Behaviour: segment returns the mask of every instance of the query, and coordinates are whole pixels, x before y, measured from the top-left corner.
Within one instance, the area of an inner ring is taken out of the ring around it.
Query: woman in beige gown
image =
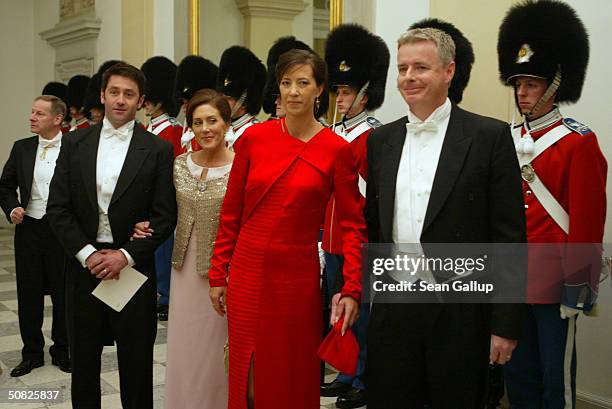
[[[224,366],[224,345],[227,339],[227,320],[215,313],[208,298],[209,284],[207,273],[216,235],[220,208],[225,192],[234,153],[225,147],[224,137],[230,123],[230,107],[221,95],[211,90],[202,90],[194,95],[187,105],[187,122],[193,131],[201,150],[177,156],[174,166],[174,179],[178,208],[178,219],[172,261],[167,347],[165,409],[221,409],[227,407],[228,387]],[[142,237],[148,233],[146,226],[138,225],[134,237]]]

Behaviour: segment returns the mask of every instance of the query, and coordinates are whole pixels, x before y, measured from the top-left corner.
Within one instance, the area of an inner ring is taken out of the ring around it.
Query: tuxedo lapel
[[[393,220],[396,190],[396,182],[398,174],[398,170],[406,135],[406,129],[407,117],[398,121],[388,138],[382,145],[380,177],[378,181],[379,187],[379,210],[380,224],[383,228],[384,239],[391,241],[392,239]]]
[[[22,192],[21,198],[21,202],[24,203],[30,202],[29,201],[32,189],[34,170],[38,145],[38,136],[34,136],[29,143],[24,146],[22,161],[22,169],[24,177],[24,181],[27,192]]]
[[[149,154],[148,142],[151,135],[149,135],[137,124],[135,124],[132,137],[124,163],[119,176],[108,208],[123,194],[130,185],[140,169],[145,159]]]
[[[451,191],[461,170],[472,141],[472,137],[464,134],[463,122],[464,112],[453,104],[450,116],[449,123],[443,143],[436,171],[428,205],[422,230],[422,235],[438,214]]]
[[[98,205],[97,199],[96,174],[97,155],[100,133],[102,127],[101,123],[89,128],[88,136],[84,137],[79,146],[79,159],[82,176],[87,194],[93,206],[97,209]]]

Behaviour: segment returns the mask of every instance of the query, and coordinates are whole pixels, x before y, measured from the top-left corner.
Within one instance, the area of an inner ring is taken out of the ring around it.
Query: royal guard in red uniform
[[[70,131],[87,128],[90,127],[90,123],[83,109],[85,96],[90,78],[84,75],[75,75],[68,81],[67,98],[67,103],[70,114],[72,118]]]
[[[146,116],[150,119],[147,127],[148,131],[173,144],[175,158],[182,153],[181,139],[183,128],[175,119],[178,109],[173,93],[177,67],[171,60],[162,56],[150,57],[142,66],[141,70],[146,78],[145,99],[143,104]],[[170,289],[171,260],[174,243],[174,236],[172,235],[158,247],[155,253],[155,262],[157,281],[157,291],[159,295],[157,307],[158,320],[167,322],[168,318]]]
[[[67,97],[68,87],[64,84],[60,82],[53,81],[46,84],[43,89],[41,95],[52,95],[57,97],[61,99],[68,106]],[[68,112],[63,121],[61,127],[62,134],[67,134],[70,130],[70,112]]]
[[[355,172],[359,174],[359,185],[361,193],[365,196],[365,181],[367,177],[366,139],[370,132],[382,124],[368,113],[381,106],[384,100],[385,88],[390,56],[388,48],[382,39],[357,24],[345,24],[337,27],[329,35],[326,42],[325,59],[327,63],[330,88],[336,95],[336,111],[342,115],[342,120],[330,127],[352,145],[354,156],[357,160]],[[362,377],[364,372],[366,355],[365,340],[369,311],[369,304],[363,303],[360,310],[360,317],[353,329],[360,343],[360,353],[357,373],[353,376],[340,373],[333,382],[322,384],[321,389],[321,396],[338,396],[336,403],[337,408],[359,408],[367,403],[365,387]],[[325,252],[325,275],[329,294],[339,287],[335,280],[343,266],[342,245],[342,230],[339,225],[335,199],[332,197],[327,208],[323,233],[322,248]]]
[[[185,110],[188,102],[196,91],[203,89],[215,89],[218,69],[216,65],[209,60],[197,55],[188,55],[178,65],[174,87],[174,97],[180,107],[180,111],[177,117],[178,122],[183,124],[183,131],[181,139],[182,153],[189,151],[196,151],[200,149],[199,144],[194,140],[194,135],[190,128],[186,125],[185,114]]]
[[[178,123],[175,117],[179,110],[173,94],[177,68],[176,64],[167,58],[162,56],[156,56],[148,59],[141,68],[147,79],[144,106],[146,116],[150,118],[147,128],[148,131],[168,141],[174,146],[174,157],[180,155],[182,151],[181,143],[182,129],[182,125]]]
[[[231,109],[231,126],[226,136],[226,143],[231,147],[241,136],[246,129],[252,125],[259,122],[256,116],[261,109],[263,97],[263,91],[266,80],[266,68],[250,49],[240,46],[232,46],[224,51],[220,60],[217,81],[217,91],[221,92],[228,97]]]
[[[607,164],[598,144],[596,136],[587,126],[562,115],[557,104],[577,102],[580,97],[589,57],[588,35],[582,22],[571,7],[559,1],[542,0],[524,2],[510,9],[500,28],[498,43],[500,78],[506,84],[513,87],[517,107],[524,118],[524,123],[513,129],[522,174],[529,249],[529,264],[527,294],[522,335],[510,361],[504,368],[508,393],[512,408],[575,408],[575,384],[576,362],[575,336],[577,316],[591,311],[597,297],[597,288],[601,266],[601,250],[606,210],[606,187]]]

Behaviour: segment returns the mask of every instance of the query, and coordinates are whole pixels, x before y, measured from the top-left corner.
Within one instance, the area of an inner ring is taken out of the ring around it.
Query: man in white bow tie
[[[416,28],[406,32],[399,38],[397,56],[398,88],[407,105],[407,116],[374,130],[367,141],[368,177],[365,212],[370,243],[409,244],[426,247],[424,243],[521,243],[525,241],[525,227],[520,174],[516,168],[517,160],[508,124],[464,111],[449,100],[449,87],[455,73],[455,43],[449,34],[436,28]],[[517,306],[500,304],[486,305],[467,302],[462,304],[426,303],[409,303],[417,297],[409,293],[391,303],[381,302],[379,292],[374,297],[368,332],[367,361],[368,409],[391,409],[423,407],[426,403],[433,408],[471,409],[484,407],[488,362],[504,364],[511,358],[520,326],[520,314]]]
[[[50,223],[69,256],[66,277],[68,329],[73,367],[72,388],[72,408],[100,408],[100,360],[103,347],[111,338],[116,343],[121,383],[122,408],[151,409],[153,405],[152,392],[153,346],[156,334],[156,278],[154,264],[154,250],[171,234],[176,222],[176,201],[172,180],[173,148],[170,143],[134,125],[136,111],[144,101],[145,78],[142,72],[131,65],[119,63],[106,70],[102,77],[101,98],[105,112],[104,123],[72,133],[62,146],[51,185],[47,210]],[[90,294],[100,281],[120,278],[122,269],[129,265],[148,277],[121,312],[115,311]],[[142,240],[130,241],[133,225],[148,219],[154,234]]]
[[[15,142],[0,179],[0,204],[9,222],[15,225],[15,259],[17,287],[19,326],[23,345],[21,363],[12,370],[11,376],[16,377],[25,375],[33,369],[44,365],[44,339],[41,329],[43,323],[44,295],[50,294],[53,302],[52,345],[49,350],[53,363],[65,372],[71,372],[66,331],[64,284],[64,253],[49,225],[46,210],[50,182],[53,175],[62,140],[61,125],[66,113],[66,107],[62,99],[49,95],[42,95],[34,100],[30,116],[30,129],[36,135]]]

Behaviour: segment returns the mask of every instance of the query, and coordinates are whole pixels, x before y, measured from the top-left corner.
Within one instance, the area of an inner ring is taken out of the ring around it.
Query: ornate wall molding
[[[55,49],[55,80],[66,82],[73,76],[77,74],[91,75],[95,72],[97,49],[97,40],[101,29],[102,21],[94,15],[96,11],[92,9],[94,0],[83,0],[79,1],[64,1],[60,4],[61,12],[66,13],[74,11],[76,15],[60,19],[59,23],[52,28],[39,33],[40,37]]]
[[[60,20],[72,17],[82,13],[88,12],[95,8],[95,0],[60,0]]]
[[[79,74],[89,74],[93,73],[95,69],[95,63],[93,55],[92,57],[84,57],[66,61],[59,63],[55,63],[56,80],[63,82],[67,82],[72,76]]]
[[[298,14],[305,10],[307,4],[300,0],[235,0],[238,7],[244,17],[258,17],[277,18],[285,20],[291,20]]]
[[[67,20],[62,21],[52,28],[38,33],[45,40],[54,48],[79,42],[84,40],[97,39],[101,28],[101,20],[95,17],[88,16],[84,16],[80,18]]]

